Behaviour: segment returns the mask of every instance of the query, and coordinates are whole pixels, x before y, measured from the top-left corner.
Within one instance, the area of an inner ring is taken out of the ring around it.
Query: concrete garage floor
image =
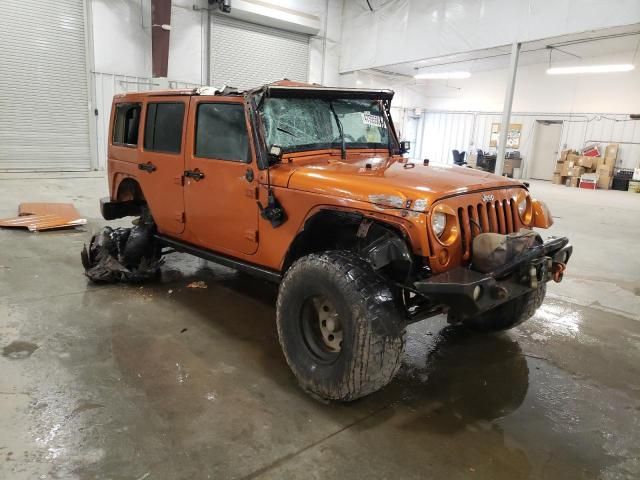
[[[534,182],[532,192],[547,201],[557,218],[552,232],[570,235],[576,248],[565,283],[551,286],[547,301],[532,320],[504,335],[474,336],[446,326],[442,317],[410,326],[407,352],[400,374],[384,391],[347,405],[323,405],[300,392],[281,354],[274,324],[276,287],[181,254],[168,257],[161,282],[143,286],[94,286],[85,281],[79,259],[81,246],[104,221],[99,217],[97,199],[107,193],[103,178],[63,179],[0,179],[0,217],[13,215],[19,201],[73,201],[90,222],[84,230],[33,234],[17,231],[0,230],[0,479],[65,478],[98,479],[289,478],[474,478],[497,479],[538,478],[640,478],[640,196],[624,192],[592,192]],[[205,280],[208,289],[185,288],[193,280]]]

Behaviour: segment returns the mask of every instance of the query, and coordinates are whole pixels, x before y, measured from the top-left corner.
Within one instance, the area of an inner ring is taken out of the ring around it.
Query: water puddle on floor
[[[39,346],[33,343],[24,341],[16,340],[5,346],[2,351],[2,356],[6,357],[10,359],[23,359],[28,357],[32,355],[39,347]]]

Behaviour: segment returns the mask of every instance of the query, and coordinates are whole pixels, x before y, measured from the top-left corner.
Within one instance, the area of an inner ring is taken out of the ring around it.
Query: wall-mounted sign
[[[509,149],[516,149],[520,148],[520,140],[522,128],[522,124],[513,123],[509,125],[509,129],[507,133],[506,148]],[[500,132],[501,123],[493,123],[491,127],[490,139],[489,146],[497,149]]]

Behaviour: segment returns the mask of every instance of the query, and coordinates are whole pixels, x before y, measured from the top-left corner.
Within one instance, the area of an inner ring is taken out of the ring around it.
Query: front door
[[[148,205],[160,233],[171,234],[181,234],[184,229],[184,203],[182,177],[185,163],[185,138],[186,119],[190,96],[160,96],[149,98],[143,106],[144,113],[142,119],[144,127],[143,141],[138,157],[138,178]]]
[[[189,111],[189,129],[185,177],[185,197],[186,229],[184,239],[188,242],[211,250],[230,255],[255,253],[258,246],[258,212],[256,197],[258,173],[248,132],[249,126],[242,98],[221,98],[193,97]]]
[[[558,158],[559,146],[561,140],[562,126],[561,122],[554,123],[538,121],[536,125],[535,134],[535,139],[529,177],[533,179],[552,180],[556,162]]]

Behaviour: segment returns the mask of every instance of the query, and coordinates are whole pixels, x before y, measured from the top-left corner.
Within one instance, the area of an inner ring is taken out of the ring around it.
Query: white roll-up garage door
[[[77,171],[90,169],[89,121],[85,42],[85,18],[83,0],[1,0],[0,5],[0,158],[0,171]]]
[[[243,89],[251,88],[285,78],[296,81],[307,82],[309,57],[309,36],[255,24],[217,15],[212,15],[211,32],[211,84],[217,87],[225,85]]]

